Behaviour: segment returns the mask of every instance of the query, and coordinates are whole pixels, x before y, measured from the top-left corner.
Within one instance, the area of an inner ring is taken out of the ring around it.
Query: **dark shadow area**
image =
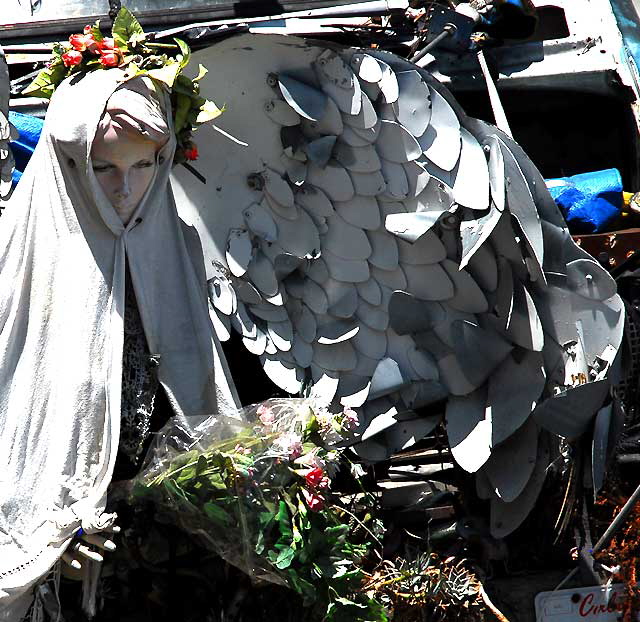
[[[520,44],[528,42],[539,42],[556,39],[567,38],[570,34],[564,9],[556,6],[543,6],[536,9],[537,20],[536,28],[533,33],[525,39],[505,39],[506,45],[513,44]]]
[[[501,91],[501,97],[514,137],[537,166],[545,178],[561,177],[586,172],[614,168],[620,169],[626,190],[635,191],[638,185],[637,147],[634,138],[637,132],[630,103],[624,90],[618,97],[571,91],[552,90]],[[468,115],[495,123],[486,92],[468,92],[455,92],[456,97]]]
[[[247,405],[264,401],[270,398],[289,397],[285,392],[272,383],[263,370],[259,357],[252,354],[243,345],[241,336],[232,330],[231,338],[223,344],[223,349],[242,404]]]

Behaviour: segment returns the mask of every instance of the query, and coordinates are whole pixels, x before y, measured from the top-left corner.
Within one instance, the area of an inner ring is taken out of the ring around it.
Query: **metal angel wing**
[[[357,453],[366,460],[377,461],[418,441],[444,421],[453,456],[462,468],[477,475],[479,493],[492,499],[492,532],[500,537],[518,526],[536,500],[551,458],[551,435],[579,437],[601,407],[610,387],[607,373],[621,342],[624,308],[610,276],[574,243],[538,172],[515,142],[491,126],[466,117],[448,92],[425,71],[388,53],[325,46],[290,37],[242,35],[195,54],[210,69],[201,86],[206,95],[227,105],[219,126],[235,140],[209,127],[201,130],[201,165],[208,179],[206,187],[178,172],[175,190],[185,218],[199,229],[209,261],[211,295],[220,336],[237,331],[247,349],[260,357],[266,374],[283,390],[296,394],[305,389],[332,408],[356,408],[361,421]]]
[[[9,144],[9,142],[17,137],[17,133],[14,127],[10,123],[8,119],[10,85],[9,72],[4,53],[0,46],[0,199],[5,198],[10,193],[12,185],[12,175],[14,167],[14,159]]]

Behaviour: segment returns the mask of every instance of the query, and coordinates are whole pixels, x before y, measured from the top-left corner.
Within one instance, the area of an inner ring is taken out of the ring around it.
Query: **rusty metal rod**
[[[606,546],[623,524],[630,513],[640,499],[640,484],[613,520],[605,532],[596,543],[592,550],[594,555]],[[569,581],[579,571],[577,566],[554,588],[554,591],[559,589]]]

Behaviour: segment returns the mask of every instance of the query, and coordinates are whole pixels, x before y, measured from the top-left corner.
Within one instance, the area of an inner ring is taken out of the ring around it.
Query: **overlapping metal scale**
[[[211,291],[215,314],[229,316],[250,352],[260,355],[267,375],[281,388],[294,394],[308,384],[313,397],[335,409],[352,406],[360,415],[359,442],[353,447],[365,460],[379,460],[418,441],[443,420],[455,460],[464,470],[478,474],[480,488],[492,501],[492,532],[499,537],[517,528],[535,502],[550,460],[550,437],[579,435],[602,407],[608,390],[607,371],[620,345],[625,311],[608,274],[573,243],[536,169],[516,144],[490,125],[466,117],[447,91],[424,70],[388,53],[324,46],[291,37],[242,35],[193,55],[210,69],[201,83],[203,94],[227,105],[219,126],[239,140],[235,143],[211,130],[197,165],[208,178],[206,190],[180,172],[177,180],[186,219],[198,227],[208,258],[218,261],[209,276],[221,282]],[[448,401],[441,414],[426,407]]]

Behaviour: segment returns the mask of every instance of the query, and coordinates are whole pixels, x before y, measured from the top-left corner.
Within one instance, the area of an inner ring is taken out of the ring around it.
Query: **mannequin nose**
[[[119,198],[123,199],[128,197],[131,193],[130,182],[128,174],[124,174],[119,177],[118,182],[115,193]]]

